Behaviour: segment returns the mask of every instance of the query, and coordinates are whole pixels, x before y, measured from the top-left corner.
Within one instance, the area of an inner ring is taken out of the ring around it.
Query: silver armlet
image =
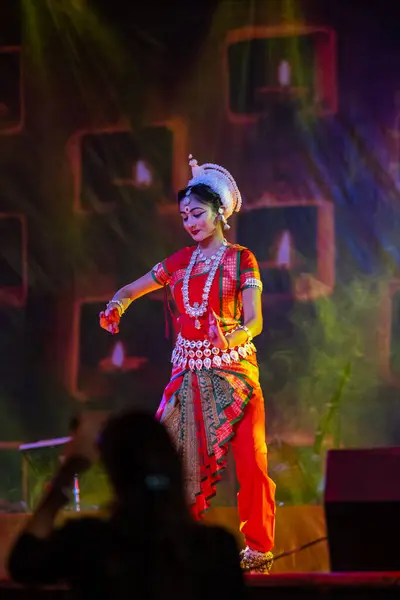
[[[263,289],[263,285],[262,282],[258,279],[254,278],[249,278],[246,280],[244,285],[247,287],[259,289],[262,293]]]

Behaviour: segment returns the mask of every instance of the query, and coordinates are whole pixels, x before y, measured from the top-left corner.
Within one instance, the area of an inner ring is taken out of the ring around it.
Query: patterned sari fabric
[[[185,465],[188,500],[192,506],[194,515],[198,518],[208,509],[225,464],[228,444],[246,413],[246,405],[251,402],[253,415],[257,411],[259,424],[252,427],[250,444],[258,448],[265,460],[264,466],[258,461],[259,470],[265,469],[265,473],[254,477],[262,478],[268,487],[266,495],[270,518],[269,537],[273,536],[274,486],[266,474],[266,460],[264,402],[259,382],[259,374],[255,353],[243,359],[209,369],[191,370],[186,366],[175,365],[156,416],[167,426],[176,443]],[[242,314],[242,290],[252,286],[252,280],[260,278],[257,262],[253,254],[247,249],[237,245],[229,245],[210,289],[209,306],[221,319],[221,325],[226,333],[240,325]],[[208,327],[207,315],[200,317],[201,329],[196,329],[193,318],[186,315],[183,303],[182,288],[184,274],[195,247],[183,249],[155,266],[152,272],[154,279],[162,285],[169,285],[179,314],[178,327],[180,333],[186,340],[197,341],[206,339]],[[190,303],[201,302],[203,290],[208,272],[204,263],[199,263],[193,269],[189,284]],[[265,502],[260,501],[260,514],[265,508]],[[242,522],[247,521],[247,516],[240,515]]]

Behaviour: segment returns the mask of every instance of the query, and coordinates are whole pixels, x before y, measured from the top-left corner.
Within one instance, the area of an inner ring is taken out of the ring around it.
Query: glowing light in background
[[[107,373],[135,371],[140,370],[149,360],[145,357],[127,356],[124,346],[122,341],[117,341],[114,346],[109,356],[100,361],[99,367],[101,371]]]
[[[151,169],[148,163],[144,160],[140,160],[132,164],[132,174],[131,178],[124,179],[122,178],[114,179],[113,181],[115,185],[122,186],[131,186],[142,189],[151,187],[153,183],[153,174]]]
[[[145,161],[139,160],[135,166],[135,177],[136,183],[138,187],[149,187],[153,181],[153,177],[151,171]]]
[[[291,67],[288,61],[287,60],[283,60],[279,63],[278,70],[278,80],[279,84],[283,87],[287,87],[290,86],[291,82]]]
[[[125,354],[124,348],[122,342],[120,342],[120,341],[116,343],[112,352],[111,358],[111,362],[115,367],[120,368],[121,368],[124,362]]]
[[[278,266],[290,269],[292,261],[291,258],[292,246],[291,237],[289,232],[285,231],[282,235],[278,248],[276,262]]]

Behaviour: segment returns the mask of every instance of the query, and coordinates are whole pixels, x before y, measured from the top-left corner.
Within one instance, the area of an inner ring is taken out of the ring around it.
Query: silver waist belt
[[[222,350],[212,345],[209,340],[189,340],[178,334],[176,344],[172,354],[171,361],[175,367],[184,368],[188,367],[192,370],[210,369],[214,367],[219,368],[222,366],[228,366],[250,356],[256,352],[256,348],[252,342],[248,342],[242,345],[236,346],[227,350]]]

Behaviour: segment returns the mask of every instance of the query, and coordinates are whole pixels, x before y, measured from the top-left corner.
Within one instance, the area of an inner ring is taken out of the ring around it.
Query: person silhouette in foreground
[[[67,456],[25,528],[17,540],[9,557],[9,573],[14,581],[28,585],[68,583],[79,597],[100,599],[139,598],[173,598],[202,599],[221,590],[230,598],[244,598],[244,583],[235,538],[223,529],[199,524],[192,519],[185,497],[181,462],[165,428],[150,415],[139,413],[126,413],[111,418],[99,434],[99,428],[93,419],[83,418],[68,449]],[[71,520],[57,530],[54,523],[57,513],[68,503],[74,475],[87,469],[99,455],[114,489],[114,497],[108,517],[102,516],[85,517]]]

